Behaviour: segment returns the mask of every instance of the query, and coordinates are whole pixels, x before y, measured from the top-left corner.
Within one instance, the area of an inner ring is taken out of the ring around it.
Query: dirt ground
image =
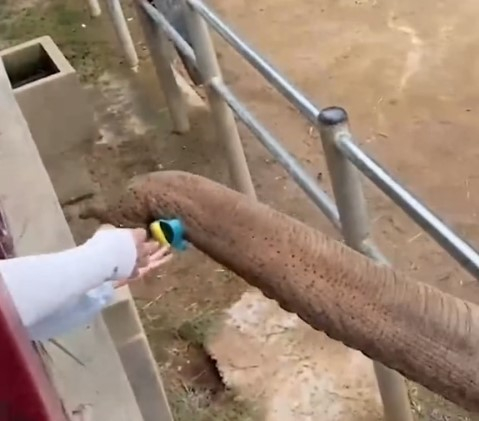
[[[478,129],[476,119],[477,93],[471,86],[477,86],[477,59],[470,54],[478,41],[479,33],[470,30],[470,17],[477,13],[478,5],[472,1],[463,2],[459,9],[453,1],[422,2],[420,11],[416,2],[327,0],[323,1],[265,0],[253,3],[242,0],[217,1],[213,2],[220,14],[318,105],[343,105],[349,112],[353,131],[362,146],[463,236],[477,246],[479,239],[478,224],[477,169],[478,145],[475,139]],[[395,265],[415,277],[474,302],[479,300],[477,282],[467,275],[431,240],[375,189],[365,183],[375,239]],[[306,164],[312,173],[325,171],[318,137],[302,119],[234,53],[219,42],[223,68],[227,79],[251,108],[302,162]],[[287,182],[281,180],[273,189],[271,185],[259,191],[261,198],[311,223],[323,224]],[[450,412],[426,392],[414,388],[413,394],[419,394],[419,402],[415,406],[419,417],[426,419],[461,419],[457,412]],[[271,168],[256,164],[253,174],[272,183]],[[285,195],[277,194],[279,185],[286,188]]]
[[[421,2],[421,8],[413,1],[292,0],[214,1],[215,9],[319,105],[344,105],[349,111],[353,129],[361,145],[473,244],[479,243],[479,230],[477,222],[479,171],[476,167],[479,147],[474,138],[479,128],[475,115],[477,104],[477,58],[472,54],[479,38],[472,21],[479,8],[474,0],[463,0],[460,8],[451,0]],[[122,65],[106,16],[92,21],[79,1],[53,0],[49,2],[15,1],[15,16],[11,4],[0,1],[2,20],[0,35],[2,45],[50,33],[80,73],[95,106],[100,133],[87,160],[102,195],[115,195],[132,175],[163,169],[184,169],[228,183],[223,156],[204,112],[193,111],[193,130],[186,136],[173,135],[163,98],[130,8],[125,11],[133,28],[142,60],[140,74],[132,74]],[[176,419],[261,419],[261,415],[223,386],[212,361],[202,348],[204,337],[214,330],[220,311],[239,298],[245,287],[243,282],[197,253],[178,256],[175,263],[135,288],[134,293],[158,361],[165,377]],[[419,229],[376,190],[365,183],[375,239],[394,264],[419,279],[479,303],[477,283],[466,274]],[[217,42],[225,77],[239,95],[314,175],[318,175],[329,192],[329,185],[318,136],[303,119],[223,43]],[[332,235],[336,235],[327,222],[244,128],[240,127],[259,199]],[[419,420],[479,420],[411,384],[412,407]],[[75,206],[64,210],[78,242],[88,237],[96,227],[91,222],[79,221]]]

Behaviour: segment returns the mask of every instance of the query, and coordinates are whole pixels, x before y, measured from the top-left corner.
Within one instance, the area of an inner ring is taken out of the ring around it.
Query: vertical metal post
[[[335,196],[342,226],[342,232],[346,242],[351,247],[361,252],[363,243],[369,236],[369,219],[367,213],[366,201],[364,196],[358,171],[342,154],[336,146],[335,141],[343,134],[349,134],[348,117],[344,109],[337,107],[331,107],[322,110],[318,117],[318,125]],[[386,421],[413,421],[406,385],[401,375],[377,362],[374,362],[374,368],[384,408]]]
[[[177,82],[172,66],[170,49],[170,45],[168,40],[161,30],[149,17],[138,1],[133,1],[144,35],[145,39],[160,85],[164,92],[167,104],[172,121],[174,131],[178,133],[184,133],[188,132],[190,128],[188,115],[188,111],[183,94]]]
[[[135,72],[138,68],[139,60],[135,48],[124,14],[121,5],[120,0],[106,0],[107,8],[120,44],[127,63]]]
[[[87,0],[89,10],[92,17],[97,17],[101,15],[101,8],[99,2],[99,0]]]
[[[198,69],[205,83],[205,87],[218,138],[220,142],[224,142],[230,172],[232,180],[236,188],[243,193],[253,198],[256,198],[256,194],[234,117],[233,113],[223,99],[211,86],[209,82],[214,79],[222,79],[221,71],[217,59],[215,50],[209,32],[207,25],[201,16],[189,5],[185,5],[185,12],[187,15],[188,27],[196,57]]]

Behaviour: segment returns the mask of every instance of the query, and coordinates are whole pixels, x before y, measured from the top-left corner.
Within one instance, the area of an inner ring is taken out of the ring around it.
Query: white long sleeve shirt
[[[112,301],[114,292],[112,281],[127,278],[132,274],[136,263],[137,255],[135,243],[130,231],[124,229],[100,230],[89,240],[81,246],[57,253],[0,260],[0,274],[4,281],[23,323],[29,331],[32,340],[43,340],[59,336],[73,329],[87,324]]]

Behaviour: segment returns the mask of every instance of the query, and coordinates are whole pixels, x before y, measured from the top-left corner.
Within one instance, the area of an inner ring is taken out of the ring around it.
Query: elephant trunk
[[[154,217],[180,217],[186,226],[188,240],[199,249],[259,289],[269,298],[276,300],[283,309],[295,313],[310,326],[382,363],[467,409],[479,411],[479,307],[454,297],[374,262],[334,240],[298,221],[205,178],[178,172],[163,172],[153,174],[130,189],[128,198],[108,210],[101,219],[111,222],[133,224]]]

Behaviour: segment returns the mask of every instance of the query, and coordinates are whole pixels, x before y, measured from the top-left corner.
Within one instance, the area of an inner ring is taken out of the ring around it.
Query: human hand
[[[135,243],[137,254],[137,259],[135,267],[130,277],[126,279],[119,280],[114,282],[114,287],[118,288],[135,281],[140,280],[147,274],[171,260],[173,256],[169,246],[165,246],[161,247],[157,241],[152,240],[148,240],[147,230],[140,228],[129,229]],[[113,225],[104,225],[99,228],[102,229],[114,229]]]
[[[137,262],[134,270],[129,279],[119,281],[115,287],[118,288],[134,280],[140,279],[148,273],[166,263],[173,257],[169,246],[163,246],[162,248],[156,240],[148,240],[147,230],[141,228],[131,229],[130,231],[134,239],[137,250]]]

